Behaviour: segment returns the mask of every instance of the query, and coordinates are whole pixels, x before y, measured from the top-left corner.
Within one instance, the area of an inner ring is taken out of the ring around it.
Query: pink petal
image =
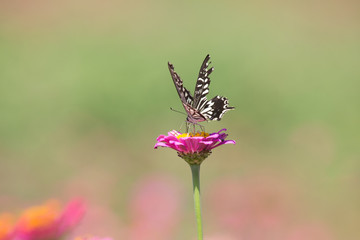
[[[159,142],[155,144],[154,148],[156,149],[160,146],[161,147],[169,147],[169,145],[165,143],[161,142]]]

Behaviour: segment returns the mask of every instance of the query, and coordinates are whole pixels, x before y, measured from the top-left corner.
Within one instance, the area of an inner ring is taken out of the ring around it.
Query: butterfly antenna
[[[170,106],[170,110],[171,110],[178,113],[185,115],[188,115],[186,113],[176,110],[171,107]]]

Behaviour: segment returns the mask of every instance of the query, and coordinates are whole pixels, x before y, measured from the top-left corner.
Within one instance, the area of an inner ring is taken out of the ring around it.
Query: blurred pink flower
[[[207,201],[215,214],[214,219],[216,219],[215,225],[219,227],[221,231],[225,231],[240,239],[262,240],[269,239],[282,239],[290,222],[293,211],[293,201],[291,189],[286,186],[281,179],[261,176],[256,178],[244,179],[241,181],[234,179],[225,179],[214,184],[211,188],[210,196]]]
[[[99,204],[91,202],[87,199],[86,210],[86,217],[83,218],[80,225],[73,230],[69,235],[69,239],[73,239],[78,236],[91,236],[110,236],[114,239],[125,239],[124,235],[126,231],[123,221],[120,218],[117,212],[108,205]],[[99,222],[103,223],[105,224],[99,224]]]
[[[87,236],[83,236],[81,237],[77,237],[73,240],[114,240],[111,238],[106,238],[108,237],[104,238],[99,237]]]
[[[69,202],[66,207],[62,209],[59,202],[55,200],[51,200],[44,204],[39,206],[35,206],[28,209],[23,212],[20,217],[16,225],[15,232],[15,239],[28,240],[32,240],[53,239],[61,237],[78,224],[82,218],[85,212],[85,207],[83,202],[79,200],[74,200]]]
[[[179,156],[181,157],[190,164],[199,164],[207,157],[211,154],[211,150],[215,148],[224,144],[235,144],[235,140],[226,140],[227,134],[223,133],[227,129],[222,129],[219,131],[211,134],[203,132],[199,133],[186,133],[182,134],[174,130],[169,132],[167,136],[161,135],[157,138],[157,142],[154,147],[155,149],[159,147],[168,147],[173,149],[177,151]]]
[[[320,223],[312,224],[314,223],[307,223],[309,224],[305,224],[298,226],[291,230],[286,240],[333,240],[334,238],[329,228],[328,228],[324,225]]]
[[[244,178],[242,180],[234,179],[224,179],[212,185],[207,201],[215,215],[213,218],[215,221],[214,226],[224,232],[237,237],[234,239],[267,240],[271,239],[282,240],[333,240],[334,238],[329,228],[321,222],[317,224],[311,224],[307,223],[308,219],[303,220],[299,219],[299,211],[302,211],[302,203],[298,201],[299,197],[295,190],[297,185],[292,185],[289,178],[281,178],[277,176],[263,175]]]
[[[139,240],[165,240],[174,239],[174,233],[177,228],[181,213],[179,208],[182,197],[179,184],[170,177],[157,175],[144,178],[132,187],[133,191],[129,194],[122,195],[121,197],[128,200],[128,204],[126,204],[124,215],[128,215],[125,221],[119,212],[110,207],[114,203],[110,204],[99,203],[91,198],[87,200],[87,211],[86,216],[83,220],[81,226],[72,231],[70,239],[74,239],[78,236],[85,236],[89,233],[93,236],[110,236],[114,239]],[[107,194],[117,203],[117,197],[111,192]]]
[[[240,240],[242,239],[231,237],[233,236],[218,234],[214,235],[209,236],[211,237],[204,237],[205,240]]]
[[[12,214],[4,213],[2,214],[0,214],[0,240],[8,240],[12,239],[14,231],[14,221],[15,223],[14,217]]]
[[[179,186],[167,178],[161,177],[153,177],[145,179],[136,187],[130,202],[129,208],[131,220],[126,239],[131,240],[168,240],[174,238],[174,231],[178,223],[180,211],[179,207],[181,199],[181,195],[179,190]]]

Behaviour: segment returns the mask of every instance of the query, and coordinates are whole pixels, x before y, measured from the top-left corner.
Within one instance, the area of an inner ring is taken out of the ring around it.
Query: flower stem
[[[201,215],[200,193],[200,175],[199,177],[200,171],[200,164],[190,164],[191,169],[192,173],[193,187],[194,205],[196,218],[198,234],[198,240],[203,240],[202,222]]]

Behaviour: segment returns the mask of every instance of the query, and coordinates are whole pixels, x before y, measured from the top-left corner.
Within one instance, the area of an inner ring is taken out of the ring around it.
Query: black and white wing
[[[202,109],[199,109],[200,114],[204,116],[206,119],[211,120],[217,120],[219,121],[227,111],[234,109],[234,107],[230,107],[228,104],[228,100],[226,97],[216,96],[210,100],[206,101]]]
[[[168,63],[168,67],[172,78],[177,91],[180,98],[184,106],[185,110],[187,110],[186,107],[186,105],[190,105],[190,107],[193,103],[193,98],[188,90],[183,86],[183,82],[180,77],[174,70],[174,66],[169,62]]]
[[[210,79],[209,76],[212,72],[214,69],[213,67],[209,69],[208,68],[208,67],[211,62],[209,62],[210,58],[210,57],[209,53],[205,58],[201,66],[196,84],[194,94],[194,98],[193,104],[192,106],[196,109],[201,109],[204,105],[206,101],[207,101],[206,96],[209,92]]]
[[[208,69],[210,62],[210,58],[209,53],[205,58],[200,69],[198,78],[195,89],[193,107],[198,110],[198,112],[208,120],[220,120],[226,112],[235,108],[228,105],[228,99],[225,97],[216,96],[210,100],[207,100],[206,96],[209,92],[210,79],[209,76],[215,68],[212,67]]]

